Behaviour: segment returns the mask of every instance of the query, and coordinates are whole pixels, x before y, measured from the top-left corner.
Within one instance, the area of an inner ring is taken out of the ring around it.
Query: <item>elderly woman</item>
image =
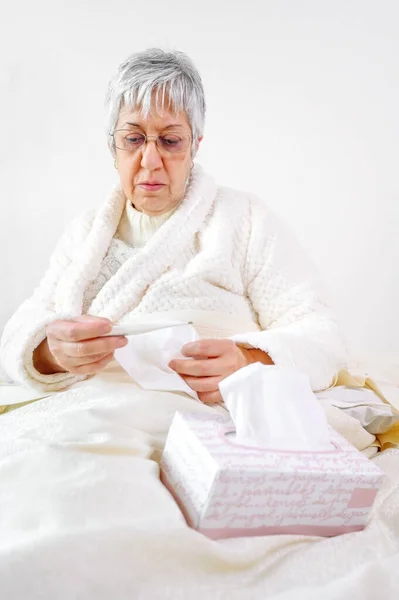
[[[4,598],[186,598],[214,596],[213,583],[227,582],[228,591],[268,569],[252,564],[262,556],[261,546],[240,556],[191,532],[159,477],[158,461],[172,417],[177,409],[207,414],[224,413],[218,385],[228,375],[254,361],[295,367],[308,375],[314,391],[329,387],[339,369],[343,355],[339,335],[310,268],[300,250],[263,201],[250,194],[219,186],[193,162],[203,136],[205,103],[201,80],[195,67],[183,53],[151,50],[128,57],[111,82],[107,96],[109,145],[120,180],[118,186],[97,210],[78,218],[62,236],[38,289],[17,311],[3,331],[0,362],[8,378],[43,398],[0,416],[0,578]],[[114,352],[128,342],[123,335],[107,335],[115,323],[126,325],[161,319],[193,323],[199,339],[183,346],[181,354],[162,366],[164,374],[180,382],[176,372],[198,396],[158,385],[145,390],[113,360]],[[194,594],[176,594],[182,584],[202,585]]]
[[[67,229],[51,259],[49,268],[34,295],[21,306],[5,328],[1,349],[1,361],[9,379],[49,392],[62,390],[105,369],[113,359],[114,351],[128,343],[124,336],[102,337],[110,332],[112,324],[135,322],[154,315],[193,322],[203,339],[183,347],[182,352],[189,360],[173,360],[169,366],[181,375],[204,403],[211,404],[220,401],[218,385],[223,378],[253,361],[295,367],[308,374],[314,391],[330,386],[342,359],[342,350],[335,324],[319,291],[311,268],[307,266],[301,251],[264,203],[253,195],[218,186],[193,160],[203,138],[205,107],[203,87],[198,72],[187,56],[180,52],[150,50],[129,56],[110,83],[107,97],[109,144],[120,183],[98,210],[80,217]]]

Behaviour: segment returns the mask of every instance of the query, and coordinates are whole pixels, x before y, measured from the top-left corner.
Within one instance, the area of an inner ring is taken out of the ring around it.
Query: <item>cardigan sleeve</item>
[[[326,301],[320,280],[315,269],[298,243],[275,216],[259,201],[254,199],[250,215],[250,234],[243,276],[247,295],[257,316],[262,331],[232,336],[235,342],[265,351],[277,365],[292,367],[308,374],[313,391],[325,389],[330,386],[339,371],[346,363],[346,353],[337,324]]]
[[[54,295],[60,275],[70,264],[75,253],[87,234],[90,227],[91,220],[89,215],[84,215],[74,221],[67,229],[58,243],[51,257],[49,266],[43,278],[31,297],[22,304],[7,323],[4,329],[0,345],[0,362],[2,375],[9,381],[33,387],[41,391],[57,391],[85,378],[67,373],[44,375],[38,372],[33,365],[33,353],[35,349],[46,337],[46,325],[55,320],[69,318],[77,315],[69,315],[57,312],[54,302]]]

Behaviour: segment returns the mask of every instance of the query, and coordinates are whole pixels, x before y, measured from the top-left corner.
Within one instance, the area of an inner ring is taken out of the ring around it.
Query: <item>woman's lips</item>
[[[157,191],[165,187],[165,184],[157,183],[153,184],[147,183],[142,183],[138,186],[147,191]]]

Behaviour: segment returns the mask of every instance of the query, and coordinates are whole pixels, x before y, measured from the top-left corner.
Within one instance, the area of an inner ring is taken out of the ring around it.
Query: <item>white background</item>
[[[188,0],[67,0],[18,0],[2,5],[0,24],[0,187],[1,216],[0,237],[0,330],[20,302],[31,293],[47,265],[48,257],[65,225],[80,211],[103,201],[116,177],[103,132],[103,100],[109,78],[127,54],[153,46],[182,49],[192,57],[203,76],[208,106],[206,137],[198,159],[221,183],[256,192],[290,224],[324,275],[331,290],[344,331],[354,352],[361,356],[378,354],[399,362],[399,237],[399,185],[398,174],[399,142],[399,4],[397,0],[218,0],[195,2]]]

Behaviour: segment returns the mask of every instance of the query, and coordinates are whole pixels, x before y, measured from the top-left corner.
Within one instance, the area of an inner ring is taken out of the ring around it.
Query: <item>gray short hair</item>
[[[168,52],[155,48],[133,54],[120,65],[116,74],[110,81],[106,98],[107,120],[107,130],[111,152],[115,154],[112,137],[118,120],[120,111],[123,106],[139,107],[145,116],[149,114],[154,98],[157,108],[163,108],[166,94],[168,99],[168,104],[173,110],[186,112],[193,136],[192,152],[194,155],[199,136],[203,135],[206,107],[202,81],[198,71],[191,60],[185,53],[178,51]]]

